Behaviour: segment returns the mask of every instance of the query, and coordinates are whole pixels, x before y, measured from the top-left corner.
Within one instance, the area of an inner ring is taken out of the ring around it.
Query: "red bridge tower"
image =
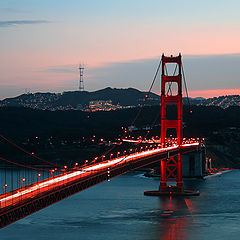
[[[172,56],[168,57],[163,54],[162,57],[162,65],[161,88],[161,141],[163,147],[167,147],[168,143],[167,142],[168,132],[171,131],[175,132],[177,139],[177,145],[181,148],[183,135],[182,130],[183,111],[182,98],[182,66],[181,55],[174,57]],[[154,195],[158,196],[165,195],[199,195],[199,192],[192,191],[188,190],[184,190],[183,182],[182,177],[182,155],[181,150],[176,157],[170,155],[169,153],[166,159],[161,160],[161,180],[160,185],[158,191],[145,191],[144,194],[147,195]],[[174,103],[177,109],[176,119],[170,121],[167,117],[167,106]],[[170,63],[175,65],[175,69],[173,75],[168,75],[167,69],[166,65]],[[171,88],[174,84],[178,91],[174,91],[175,95],[172,92]],[[168,183],[173,181],[173,185]]]
[[[177,136],[177,142],[180,147],[182,144],[182,116],[183,112],[182,108],[182,89],[181,58],[180,54],[176,57],[167,57],[162,54],[162,70],[161,93],[161,139],[163,147],[167,147],[167,132],[171,129],[175,131]],[[183,191],[182,170],[182,155],[183,154],[179,153],[176,160],[174,157],[168,157],[167,159],[161,160],[161,173],[160,192],[164,192],[168,190],[167,181],[175,181],[177,185],[176,186],[175,191],[179,192]],[[173,120],[168,120],[166,116],[166,110],[168,104],[176,104],[177,108],[177,119]],[[167,75],[166,66],[169,62],[170,63],[176,64],[176,67],[178,74],[169,76]],[[177,88],[176,95],[169,94],[171,87],[173,83],[177,83]]]

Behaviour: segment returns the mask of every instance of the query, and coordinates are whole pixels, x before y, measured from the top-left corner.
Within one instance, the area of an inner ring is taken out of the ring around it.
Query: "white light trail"
[[[64,175],[57,176],[52,179],[48,179],[33,186],[29,187],[25,189],[20,189],[15,193],[10,196],[7,196],[0,199],[0,203],[6,203],[2,205],[6,205],[7,200],[14,201],[12,200],[21,197],[19,198],[24,198],[24,195],[32,193],[37,193],[34,195],[37,195],[43,188],[50,187],[48,188],[54,187],[55,184],[65,181],[88,172],[99,170],[105,168],[118,164],[122,162],[128,162],[132,160],[136,159],[140,157],[147,156],[161,152],[173,150],[178,148],[178,144],[170,147],[148,150],[138,153],[134,153],[125,157],[125,156],[118,158],[94,165],[95,166],[86,167],[81,170],[73,172],[62,174]],[[195,143],[183,144],[182,147],[186,147],[195,146],[199,145],[198,141]]]

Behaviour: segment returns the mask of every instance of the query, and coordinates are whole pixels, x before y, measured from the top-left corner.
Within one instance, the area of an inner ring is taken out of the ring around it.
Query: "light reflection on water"
[[[185,228],[187,225],[187,218],[185,218],[183,214],[179,216],[179,213],[185,211],[188,210],[187,206],[183,198],[170,198],[164,197],[166,198],[159,198],[159,202],[160,204],[159,209],[163,209],[159,223],[159,229],[163,230],[160,232],[158,237],[163,240],[176,239],[178,236],[178,239],[186,239],[186,235]]]
[[[151,240],[173,240],[177,239],[181,240],[202,239],[227,239],[231,240],[239,239],[240,233],[238,224],[240,220],[240,206],[239,202],[240,196],[240,171],[236,170],[233,172],[217,177],[206,180],[185,180],[185,186],[189,189],[199,189],[202,194],[198,197],[176,198],[167,198],[149,197],[143,195],[144,190],[150,190],[157,189],[159,183],[159,179],[144,178],[138,173],[131,173],[115,178],[109,182],[105,182],[62,201],[19,221],[9,226],[4,229],[0,230],[0,239],[22,239],[26,240],[31,239],[37,240],[48,239],[51,235],[51,240],[72,239],[82,239],[86,240],[91,239],[119,240],[126,239]]]

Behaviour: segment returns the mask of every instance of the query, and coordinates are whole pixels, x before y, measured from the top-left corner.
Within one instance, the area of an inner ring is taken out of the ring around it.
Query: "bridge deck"
[[[198,142],[194,143],[184,144],[181,147],[175,146],[153,149],[141,152],[135,153],[92,165],[56,176],[22,188],[20,188],[8,193],[0,195],[0,227],[3,227],[28,215],[76,193],[102,182],[127,172],[150,164],[161,160],[169,156],[175,156],[181,151],[184,153],[198,150],[199,146]]]

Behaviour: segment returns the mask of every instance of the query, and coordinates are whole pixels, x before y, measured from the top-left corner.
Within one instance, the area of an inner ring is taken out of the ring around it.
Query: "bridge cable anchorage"
[[[161,89],[161,142],[164,148],[166,146],[167,142],[167,131],[170,129],[175,129],[177,136],[177,141],[179,152],[176,158],[170,154],[166,159],[161,159],[161,179],[160,183],[159,190],[155,191],[145,191],[143,194],[153,196],[173,196],[171,195],[180,196],[194,196],[199,195],[199,191],[195,192],[196,191],[184,190],[182,175],[182,150],[181,152],[183,141],[183,127],[182,123],[183,119],[183,113],[182,90],[182,65],[181,54],[175,57],[172,56],[168,57],[163,54],[162,57],[162,66]],[[177,119],[173,120],[169,120],[166,115],[167,104],[177,104]],[[173,75],[169,76],[167,71],[166,64],[168,63],[175,63],[179,70],[178,75],[175,75],[176,67]],[[177,83],[178,89],[177,94],[173,96],[171,89],[166,91],[166,85],[169,85],[170,89],[173,82]],[[177,184],[174,186],[169,185],[172,181]],[[168,94],[170,90],[170,95]]]
[[[0,138],[4,140],[5,141],[19,150],[32,157],[38,160],[46,163],[55,167],[62,169],[64,167],[60,166],[59,166],[55,164],[41,158],[32,153],[29,152],[24,149],[11,141],[5,137],[1,135],[0,134]]]

